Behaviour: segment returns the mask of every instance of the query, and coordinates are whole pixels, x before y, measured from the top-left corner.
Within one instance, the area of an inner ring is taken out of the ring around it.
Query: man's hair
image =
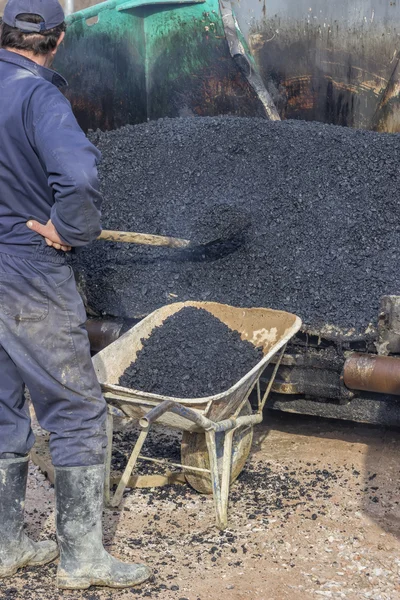
[[[2,21],[0,29],[0,47],[5,48],[12,48],[16,50],[20,50],[33,53],[35,55],[47,55],[55,49],[59,38],[61,34],[66,28],[65,22],[51,29],[38,33],[25,33],[16,28],[10,26]],[[17,16],[19,21],[34,23],[41,23],[44,19],[38,15],[28,14],[24,13]]]

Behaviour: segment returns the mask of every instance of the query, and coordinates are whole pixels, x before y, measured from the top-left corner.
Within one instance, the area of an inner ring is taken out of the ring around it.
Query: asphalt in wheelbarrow
[[[246,375],[263,357],[262,351],[250,342],[241,339],[240,334],[229,327],[205,310],[192,307],[186,307],[165,320],[161,326],[155,328],[149,338],[143,340],[143,348],[138,354],[135,361],[129,366],[119,379],[119,385],[151,393],[182,398],[196,398],[209,396],[224,392]]]

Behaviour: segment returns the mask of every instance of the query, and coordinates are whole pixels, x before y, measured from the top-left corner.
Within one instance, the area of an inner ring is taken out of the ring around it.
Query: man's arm
[[[84,246],[97,238],[101,232],[100,213],[101,199],[97,170],[97,164],[101,156],[99,151],[90,143],[76,121],[69,103],[56,89],[53,98],[40,101],[40,93],[33,100],[38,108],[34,109],[33,134],[34,146],[43,165],[47,172],[49,185],[53,190],[55,202],[51,210],[51,221],[63,244],[74,247]]]

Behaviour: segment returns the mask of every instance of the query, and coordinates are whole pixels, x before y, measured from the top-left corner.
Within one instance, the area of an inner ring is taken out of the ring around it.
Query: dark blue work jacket
[[[97,170],[100,153],[88,140],[76,121],[68,101],[58,89],[67,83],[58,73],[41,66],[16,53],[0,49],[0,252],[54,262],[64,262],[64,254],[47,246],[42,237],[28,228],[25,223],[32,218],[44,224],[51,219],[63,241],[73,247],[83,246],[95,239],[101,231],[100,220],[101,199]]]

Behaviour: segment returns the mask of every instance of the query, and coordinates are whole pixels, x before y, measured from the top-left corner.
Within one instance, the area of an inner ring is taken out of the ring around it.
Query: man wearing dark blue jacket
[[[9,0],[4,12],[0,37],[0,406],[0,577],[9,577],[24,565],[41,565],[54,560],[59,551],[52,541],[35,543],[23,533],[23,510],[28,471],[28,455],[34,441],[29,414],[24,398],[24,388],[28,388],[37,417],[42,427],[50,432],[50,448],[56,475],[56,520],[60,559],[56,583],[62,588],[83,589],[95,584],[125,588],[145,581],[151,573],[144,565],[128,565],[114,559],[103,549],[101,521],[106,440],[105,429],[106,407],[92,364],[87,333],[84,326],[86,315],[71,269],[66,263],[66,253],[73,248],[86,245],[96,239],[101,231],[100,218],[101,198],[97,173],[99,152],[87,139],[75,120],[69,103],[58,89],[67,82],[49,67],[65,32],[64,14],[57,0]]]

